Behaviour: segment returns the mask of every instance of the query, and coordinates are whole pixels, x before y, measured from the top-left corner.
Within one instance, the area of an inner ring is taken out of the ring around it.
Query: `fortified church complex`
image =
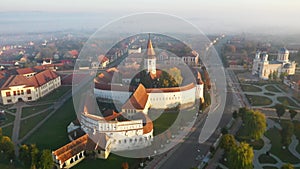
[[[99,74],[94,80],[95,83],[94,94],[85,94],[85,96],[80,116],[78,116],[78,120],[71,123],[68,127],[68,131],[69,137],[72,141],[68,144],[52,152],[53,158],[57,168],[70,168],[77,164],[89,154],[93,154],[97,158],[107,159],[110,153],[127,150],[141,149],[150,146],[153,139],[153,125],[152,121],[148,116],[148,109],[163,109],[175,107],[179,105],[194,105],[197,100],[204,101],[203,93],[204,85],[202,81],[200,72],[196,71],[192,68],[196,81],[181,86],[158,88],[159,87],[146,88],[141,82],[134,86],[126,81],[126,71],[119,71],[118,68],[110,68]],[[142,54],[143,68],[153,81],[157,80],[163,72],[156,67],[157,62],[156,53],[152,45],[152,42],[149,35],[146,52]],[[99,107],[102,115],[95,115],[97,102],[112,102],[121,105],[119,110],[115,110]],[[121,74],[123,78],[120,83],[112,83],[113,78],[117,73]],[[199,60],[194,58],[194,61]],[[93,98],[93,95],[97,98]]]

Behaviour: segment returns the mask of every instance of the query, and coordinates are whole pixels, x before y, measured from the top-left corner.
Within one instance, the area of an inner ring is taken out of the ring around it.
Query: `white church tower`
[[[289,51],[285,48],[281,48],[278,52],[277,61],[281,62],[285,62],[285,63],[289,62]]]
[[[144,60],[144,67],[147,71],[149,73],[156,74],[156,59],[155,52],[153,48],[151,38],[150,40],[150,35],[149,33],[149,37],[147,45],[147,49],[146,53],[147,55],[145,59]]]
[[[253,61],[252,74],[253,75],[258,74],[259,70],[259,65],[261,61],[260,56],[260,51],[257,51],[255,57]]]

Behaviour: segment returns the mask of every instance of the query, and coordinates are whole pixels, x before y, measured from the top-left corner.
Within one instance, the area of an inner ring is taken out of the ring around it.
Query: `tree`
[[[284,72],[280,74],[280,78],[283,82],[285,76],[289,75],[288,74],[287,72]]]
[[[43,150],[40,156],[38,164],[39,167],[37,168],[42,169],[52,169],[53,167],[53,163],[51,151],[47,149]]]
[[[291,120],[293,120],[296,115],[297,115],[297,111],[296,111],[292,109],[289,110]]]
[[[294,166],[292,164],[288,163],[286,164],[285,164],[280,168],[283,169],[294,169]]]
[[[1,126],[0,129],[0,141],[2,137],[3,136],[3,132]]]
[[[249,110],[247,110],[245,115],[243,119],[243,123],[245,124],[245,128],[247,129],[248,136],[252,139],[258,140],[259,139],[262,137],[266,129],[266,118],[264,114],[259,111]]]
[[[231,148],[232,148],[236,146],[236,142],[234,136],[231,134],[226,134],[222,136],[220,143],[220,147],[224,149],[225,151],[229,152]]]
[[[32,145],[22,145],[19,150],[19,157],[21,161],[26,167],[30,167],[32,169],[37,168],[37,166],[39,158],[39,151],[35,144],[30,144]]]
[[[6,158],[9,159],[13,159],[15,157],[14,150],[14,145],[10,138],[7,136],[2,136],[0,142],[0,151],[3,151],[5,155]]]
[[[19,158],[21,162],[22,162],[25,167],[30,167],[31,163],[31,157],[29,147],[25,144],[23,145],[21,145],[19,149]]]
[[[30,147],[31,162],[31,167],[29,168],[34,169],[35,169],[37,165],[38,159],[39,150],[38,149],[35,144],[31,144]]]
[[[249,146],[249,144],[242,142],[239,145],[234,147],[230,149],[230,151],[228,155],[228,164],[230,169],[251,169],[253,168],[252,164],[254,156],[253,150],[251,146]]]
[[[211,83],[209,75],[206,69],[204,69],[204,76],[205,82],[205,86],[209,91],[211,88]]]
[[[175,67],[174,68],[170,68],[168,71],[168,73],[171,77],[171,78],[175,80],[176,84],[180,86],[182,84],[183,78],[181,74],[181,70]]]
[[[281,132],[282,140],[282,144],[286,146],[288,146],[291,142],[291,138],[294,133],[294,126],[292,122],[290,121],[285,121],[281,123],[282,128]]]
[[[276,113],[280,120],[280,117],[284,115],[285,111],[285,106],[281,104],[277,104],[275,105]]]
[[[228,129],[225,127],[224,126],[221,130],[221,132],[223,135],[228,134]]]
[[[273,73],[273,79],[276,80],[278,79],[278,73],[279,72],[275,71]]]
[[[268,75],[268,79],[271,80],[273,79],[273,73],[271,73]]]
[[[242,117],[243,120],[243,117],[247,111],[247,108],[245,107],[241,107],[243,108],[239,108],[238,113],[240,117]]]
[[[238,117],[238,112],[235,110],[234,109],[233,115],[232,115],[234,119],[237,119]]]

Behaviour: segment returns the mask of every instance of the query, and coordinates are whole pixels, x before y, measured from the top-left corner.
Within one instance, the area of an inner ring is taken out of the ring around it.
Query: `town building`
[[[49,70],[42,69],[42,70],[34,68],[21,68],[23,69],[9,70],[4,70],[0,72],[1,82],[1,97],[0,102],[5,105],[15,103],[19,101],[34,101],[39,99],[43,97],[60,86],[61,86],[61,80],[59,75],[53,71]]]
[[[272,76],[275,76],[280,77],[281,74],[291,75],[295,74],[296,64],[293,60],[293,62],[289,60],[289,51],[285,48],[281,48],[278,52],[277,59],[273,61],[269,61],[268,58],[268,53],[266,52],[257,51],[255,58],[253,61],[252,74],[254,75],[258,75],[260,79],[267,80]]]

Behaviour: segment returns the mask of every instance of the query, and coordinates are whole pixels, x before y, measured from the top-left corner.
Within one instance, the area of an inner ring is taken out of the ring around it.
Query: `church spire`
[[[152,57],[155,56],[155,52],[153,48],[151,39],[150,36],[150,32],[149,35],[147,46],[147,53],[148,57]]]
[[[149,37],[147,45],[147,49],[146,53],[147,55],[145,59],[144,60],[144,67],[147,71],[148,72],[153,73],[151,74],[156,75],[156,61],[155,52],[153,48],[152,43],[150,36],[150,35],[149,33]]]

